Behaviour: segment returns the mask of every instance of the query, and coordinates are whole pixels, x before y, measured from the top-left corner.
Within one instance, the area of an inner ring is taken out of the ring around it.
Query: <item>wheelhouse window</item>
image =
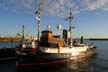
[[[60,46],[58,44],[52,43],[39,43],[39,46],[46,47],[54,48],[58,48]]]

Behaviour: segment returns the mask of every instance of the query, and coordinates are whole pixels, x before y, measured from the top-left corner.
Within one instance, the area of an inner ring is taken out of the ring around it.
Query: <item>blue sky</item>
[[[73,12],[74,20],[73,18],[72,25],[76,28],[74,29],[73,30],[73,35],[74,37],[78,37],[83,36],[89,38],[96,38],[96,37],[100,38],[105,37],[103,38],[108,38],[108,4],[108,0],[39,0],[42,2],[41,25],[41,30],[45,30],[47,25],[50,24],[52,29],[55,32],[53,33],[57,33],[56,25],[59,24],[63,25],[61,30],[65,28],[68,28],[69,22],[67,21],[65,21],[63,20],[69,16],[68,14],[70,10]],[[37,9],[38,4],[38,0],[0,0],[0,35],[9,36],[9,35],[13,36],[16,35],[17,32],[21,32],[21,26],[24,25],[25,27],[25,31],[29,33],[29,34],[33,36],[37,36],[37,21],[36,21],[34,13]]]

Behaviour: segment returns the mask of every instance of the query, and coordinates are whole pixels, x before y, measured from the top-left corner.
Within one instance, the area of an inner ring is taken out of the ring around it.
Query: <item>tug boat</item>
[[[72,35],[72,27],[73,29],[71,22],[73,18],[72,13],[73,12],[70,12],[70,16],[68,18],[70,22],[70,24],[69,29],[65,30],[63,30],[63,34],[61,38],[61,35],[53,35],[53,33],[50,28],[50,26],[48,26],[47,30],[41,32],[41,37],[40,34],[40,8],[38,11],[38,38],[37,45],[34,44],[36,44],[35,41],[33,41],[30,43],[26,42],[22,42],[22,44],[16,48],[17,62],[17,66],[25,66],[43,64],[49,64],[58,63],[71,61],[78,60],[83,58],[90,57],[96,55],[97,51],[96,53],[96,47],[95,47],[91,45],[89,45],[83,44],[83,38],[82,36],[81,43],[78,43],[74,41],[73,42]],[[60,28],[60,26],[57,27]]]
[[[17,62],[17,66],[24,66],[44,64],[48,64],[59,63],[71,61],[80,60],[80,59],[90,57],[96,55],[97,51],[96,53],[96,47],[95,47],[91,45],[87,45],[83,43],[83,36],[81,39],[81,43],[78,43],[74,41],[73,40],[72,45],[70,45],[71,43],[70,38],[68,38],[70,39],[66,38],[68,33],[67,33],[65,29],[63,32],[63,37],[62,37],[59,35],[53,35],[52,31],[50,30],[46,30],[41,32],[40,41],[35,43],[35,41],[29,42],[31,43],[24,41],[22,42],[21,45],[16,48]],[[66,33],[66,37],[65,35]]]
[[[60,38],[60,36],[54,36],[52,33],[52,31],[42,31],[42,37],[41,35],[40,40],[37,47],[35,47],[35,43],[34,42],[30,43],[25,43],[21,46],[23,47],[17,48],[16,52],[17,54],[17,60],[18,64],[16,65],[21,66],[35,65],[42,64],[47,64],[58,63],[71,61],[80,60],[80,59],[90,57],[96,55],[96,47],[95,47],[91,45],[87,45],[80,43],[82,44],[78,43],[73,43],[72,46],[66,45],[63,38]]]

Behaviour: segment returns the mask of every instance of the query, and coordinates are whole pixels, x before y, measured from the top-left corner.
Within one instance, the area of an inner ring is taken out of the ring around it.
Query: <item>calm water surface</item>
[[[0,72],[108,72],[108,41],[90,41],[86,40],[88,41],[84,41],[88,44],[94,43],[92,44],[95,45],[97,48],[97,52],[98,52],[97,56],[93,57],[93,58],[78,60],[79,61],[70,62],[63,64],[47,65],[36,66],[32,67],[28,67],[18,68],[16,67],[16,63],[15,61],[1,62],[0,63]],[[0,48],[2,45],[2,47],[6,46],[11,45],[7,43],[7,45],[4,44],[6,43],[2,43],[1,45],[0,43]],[[13,46],[14,46],[19,43],[14,43]]]

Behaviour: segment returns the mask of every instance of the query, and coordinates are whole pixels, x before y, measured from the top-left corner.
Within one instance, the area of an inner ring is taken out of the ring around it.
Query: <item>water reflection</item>
[[[73,61],[65,63],[59,64],[45,65],[39,65],[41,66],[37,65],[39,66],[25,67],[17,67],[17,72],[95,72],[92,66],[90,66],[90,63],[91,59],[82,59],[84,60],[74,61]]]

